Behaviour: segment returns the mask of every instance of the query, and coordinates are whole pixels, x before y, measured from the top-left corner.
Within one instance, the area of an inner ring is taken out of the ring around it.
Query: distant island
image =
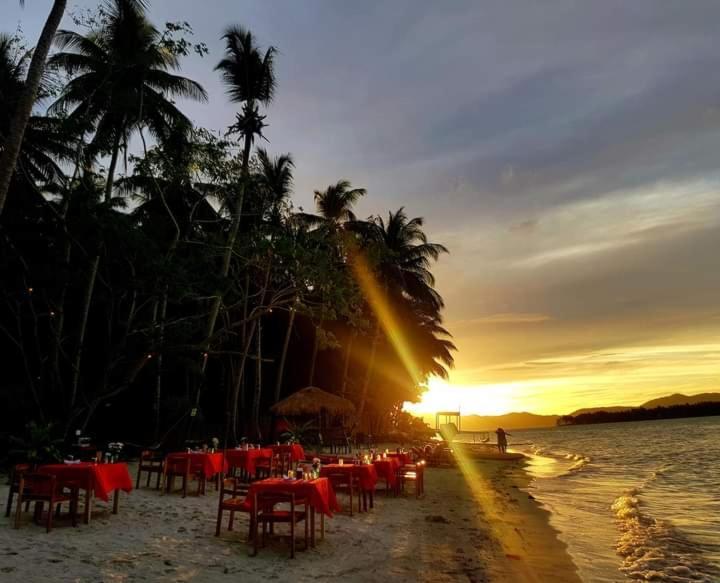
[[[557,421],[557,425],[576,425],[634,421],[670,419],[712,416],[720,416],[720,401],[707,401],[705,402],[648,408],[642,407],[635,407],[620,411],[606,411],[602,410],[576,415],[561,416]]]
[[[714,415],[720,415],[720,392],[692,395],[674,394],[650,400],[637,406],[611,406],[579,409],[568,415],[540,415],[527,412],[515,412],[496,416],[462,415],[462,430],[474,432],[489,431],[502,427],[508,430],[542,428],[564,425],[657,419]],[[434,426],[434,416],[424,416],[426,422]]]

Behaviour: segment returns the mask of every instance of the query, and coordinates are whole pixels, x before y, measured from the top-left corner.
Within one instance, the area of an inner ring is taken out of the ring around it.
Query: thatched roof
[[[306,387],[274,405],[271,409],[275,414],[287,416],[316,415],[324,410],[333,415],[352,415],[355,411],[355,406],[351,401],[315,387]]]

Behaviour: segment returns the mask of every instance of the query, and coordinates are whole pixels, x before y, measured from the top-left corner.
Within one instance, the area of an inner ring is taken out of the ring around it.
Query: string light
[[[32,287],[28,287],[27,290],[28,294],[32,294],[33,293],[33,289]]]

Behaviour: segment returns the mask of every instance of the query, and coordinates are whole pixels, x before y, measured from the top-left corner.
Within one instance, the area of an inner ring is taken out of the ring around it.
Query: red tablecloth
[[[248,472],[252,477],[256,472],[256,464],[258,460],[271,458],[273,454],[272,448],[263,448],[262,449],[240,450],[236,449],[226,450],[225,454],[228,465],[238,467]]]
[[[197,471],[202,471],[203,475],[208,479],[221,472],[226,470],[227,468],[223,466],[224,457],[222,453],[186,452],[169,453],[166,458],[170,461],[189,458],[191,462],[190,470],[192,474]]]
[[[399,460],[401,465],[402,466],[411,463],[411,455],[408,453],[400,453],[394,452],[396,453],[389,453],[388,456]]]
[[[316,511],[331,517],[333,513],[340,510],[335,493],[328,479],[323,477],[313,480],[288,480],[280,478],[271,478],[254,482],[250,486],[245,503],[245,508],[251,512],[255,493],[268,492],[281,493],[293,493],[300,497],[308,497],[310,506]]]
[[[291,453],[291,461],[297,461],[306,459],[304,450],[302,446],[298,444],[288,444],[284,445],[274,445],[269,448],[272,449],[273,453],[278,453],[282,454]]]
[[[79,484],[81,488],[91,488],[94,492],[95,496],[105,501],[109,501],[109,495],[114,491],[120,489],[128,493],[133,489],[132,480],[126,463],[103,464],[87,463],[73,464],[55,464],[39,466],[37,472],[55,476],[59,482],[73,482]]]
[[[361,465],[351,464],[328,464],[322,466],[320,470],[321,476],[325,476],[331,473],[344,472],[351,472],[358,476],[360,486],[363,491],[374,491],[377,483],[378,477],[376,469],[374,465],[365,464]]]
[[[396,477],[396,471],[400,466],[400,462],[397,458],[390,457],[379,461],[374,461],[373,464],[377,471],[378,476],[384,478],[391,487],[395,487],[397,482]]]

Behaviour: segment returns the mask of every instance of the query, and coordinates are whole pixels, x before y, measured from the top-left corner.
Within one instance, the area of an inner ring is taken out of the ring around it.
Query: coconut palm
[[[438,336],[447,334],[441,326],[440,311],[444,305],[441,297],[434,288],[435,281],[430,269],[431,263],[439,258],[440,254],[449,252],[443,245],[429,242],[423,230],[423,218],[409,219],[401,207],[396,213],[390,212],[386,221],[380,217],[376,217],[367,222],[356,222],[351,225],[363,238],[366,245],[372,245],[378,260],[375,271],[382,291],[395,312],[403,315],[397,320],[404,323],[406,339],[412,339],[413,344],[423,348],[423,360],[415,360],[423,363],[422,370],[411,371],[412,376],[431,373],[440,374],[444,367],[435,360],[435,356],[443,363],[452,364],[450,352],[452,344]],[[362,416],[366,404],[368,391],[374,370],[376,354],[381,335],[380,321],[376,322],[367,368],[361,391],[358,415]]]
[[[0,157],[0,215],[4,207],[11,181],[20,155],[23,139],[41,83],[46,61],[55,33],[66,8],[67,0],[54,0],[51,11],[45,23],[29,64],[23,90],[19,95],[14,108],[14,113],[8,128]],[[22,6],[25,0],[21,0]]]
[[[121,148],[126,147],[132,133],[146,127],[159,141],[166,137],[171,128],[183,125],[190,129],[191,123],[172,102],[171,97],[182,97],[202,101],[208,99],[205,91],[197,82],[168,72],[179,68],[179,57],[162,45],[161,33],[146,19],[143,3],[137,0],[109,0],[106,19],[100,27],[84,36],[74,31],[59,31],[56,37],[56,44],[62,51],[50,57],[49,64],[65,71],[72,77],[50,110],[68,112],[68,121],[95,134],[87,149],[89,159],[101,154],[110,156],[105,191],[105,201],[111,199],[115,170]]]
[[[225,56],[215,67],[221,74],[231,101],[242,105],[242,111],[236,115],[236,123],[229,128],[229,133],[238,133],[243,140],[241,179],[235,201],[228,201],[228,207],[232,218],[224,249],[220,273],[222,278],[228,278],[231,260],[239,231],[246,188],[250,182],[249,167],[251,149],[256,137],[262,136],[265,116],[260,114],[259,105],[266,106],[273,100],[276,84],[274,66],[275,48],[271,46],[263,52],[257,44],[252,32],[239,25],[228,27],[223,36],[225,43]],[[205,344],[208,348],[213,335],[224,295],[218,291],[214,296],[208,321]],[[243,357],[234,383],[231,409],[232,429],[236,431],[236,424],[238,400],[244,370],[245,358]],[[243,346],[248,347],[257,324],[254,320],[248,339],[244,338]],[[200,389],[196,395],[196,407],[199,403]],[[206,362],[203,361],[203,372]]]
[[[67,134],[62,131],[60,120],[41,116],[30,116],[26,127],[23,141],[17,159],[17,169],[30,184],[48,182],[62,177],[63,174],[57,162],[72,157],[73,153]],[[12,114],[15,104],[20,100],[25,88],[25,78],[27,65],[30,58],[30,53],[19,54],[15,40],[9,36],[0,34],[0,149],[5,150],[13,119]],[[42,82],[38,91],[38,99],[43,98],[48,90]]]
[[[343,179],[334,184],[329,186],[323,191],[314,190],[314,199],[316,204],[317,214],[300,214],[301,218],[310,226],[320,230],[331,237],[336,237],[344,224],[356,221],[353,209],[362,196],[366,195],[366,188],[353,188],[348,180]]]

